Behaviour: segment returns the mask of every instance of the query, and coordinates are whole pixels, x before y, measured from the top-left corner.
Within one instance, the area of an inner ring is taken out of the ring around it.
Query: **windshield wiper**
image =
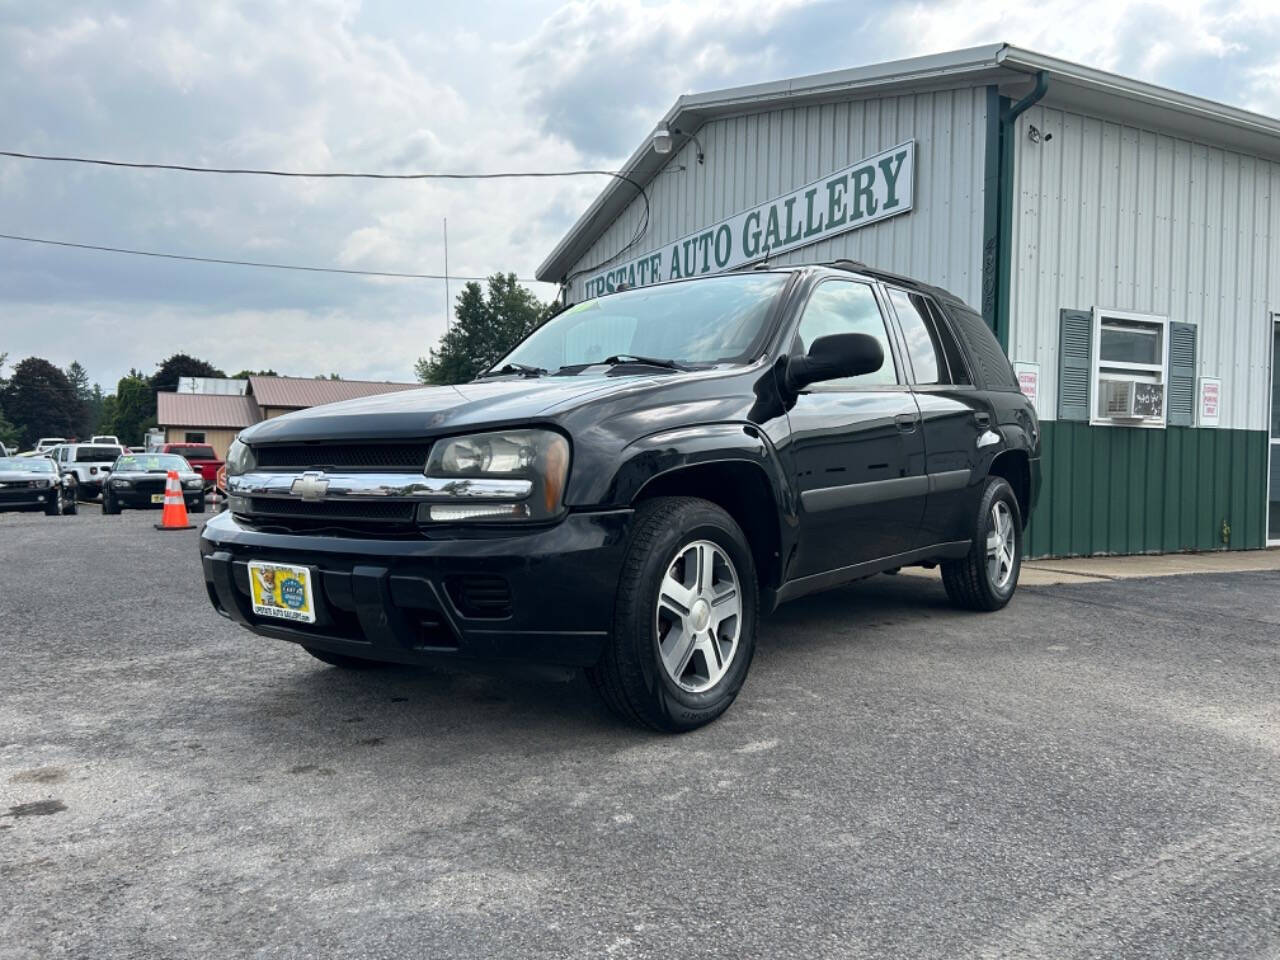
[[[548,372],[543,368],[517,363],[507,363],[501,368],[487,371],[479,375],[480,378],[513,374],[528,377],[538,377]]]
[[[656,358],[638,355],[626,354],[618,354],[606,358],[602,363],[606,365],[614,366],[624,364],[638,364],[680,371],[686,371],[692,368],[675,360]]]

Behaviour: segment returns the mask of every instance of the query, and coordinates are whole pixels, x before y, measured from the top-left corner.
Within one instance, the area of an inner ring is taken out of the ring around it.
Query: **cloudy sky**
[[[1269,0],[1198,3],[1116,0],[1041,0],[1037,5],[991,0],[730,3],[540,2],[436,3],[417,0],[265,0],[189,3],[154,0],[28,2],[0,0],[0,149],[197,165],[389,172],[616,168],[679,94],[1003,40],[1280,117],[1280,6]],[[419,273],[443,270],[442,218],[448,218],[450,272],[459,276],[512,270],[526,279],[603,184],[595,179],[472,183],[328,182],[113,170],[0,158],[0,233],[216,257]],[[349,378],[404,379],[445,327],[445,289],[439,281],[374,279],[192,264],[0,242],[0,348],[12,361],[34,353],[63,366],[78,358],[108,390],[133,365],[149,373],[164,356],[184,350],[229,369],[269,367],[303,376],[336,371]],[[555,289],[535,284],[545,300]]]

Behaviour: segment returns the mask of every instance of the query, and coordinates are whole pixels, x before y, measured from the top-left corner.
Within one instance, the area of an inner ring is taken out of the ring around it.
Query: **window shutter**
[[[1194,424],[1197,351],[1196,324],[1169,322],[1169,363],[1167,424],[1172,425],[1189,426]]]
[[[1088,311],[1061,309],[1060,315],[1059,371],[1058,382],[1058,419],[1063,420],[1089,421],[1092,314]]]

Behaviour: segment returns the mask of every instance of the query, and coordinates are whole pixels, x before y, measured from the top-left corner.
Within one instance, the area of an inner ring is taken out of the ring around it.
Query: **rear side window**
[[[945,384],[967,385],[973,383],[957,343],[945,320],[941,318],[924,295],[888,287],[888,294],[899,321],[915,376],[915,383],[922,385]]]
[[[944,358],[932,327],[905,291],[888,287],[888,294],[898,318],[900,328],[904,336],[907,352],[913,370],[916,384],[935,384],[948,382],[948,375]]]
[[[86,447],[82,446],[75,450],[75,462],[113,462],[122,452],[121,447],[107,446],[98,446]]]
[[[932,299],[920,298],[932,322],[943,351],[951,377],[950,383],[958,385],[973,385],[973,380],[962,351],[950,324],[938,305]]]

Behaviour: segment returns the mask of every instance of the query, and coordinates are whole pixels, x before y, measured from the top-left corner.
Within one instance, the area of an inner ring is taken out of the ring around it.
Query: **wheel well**
[[[636,495],[635,504],[660,496],[694,496],[713,502],[728,512],[743,531],[751,547],[759,582],[763,588],[776,588],[779,582],[781,548],[777,517],[778,508],[766,474],[760,467],[744,462],[721,462],[684,467],[661,475],[648,482]]]
[[[1023,525],[1025,527],[1030,517],[1030,470],[1029,457],[1025,451],[1017,450],[1010,450],[1000,453],[994,460],[989,471],[989,475],[1003,477],[1012,487],[1018,503]]]

